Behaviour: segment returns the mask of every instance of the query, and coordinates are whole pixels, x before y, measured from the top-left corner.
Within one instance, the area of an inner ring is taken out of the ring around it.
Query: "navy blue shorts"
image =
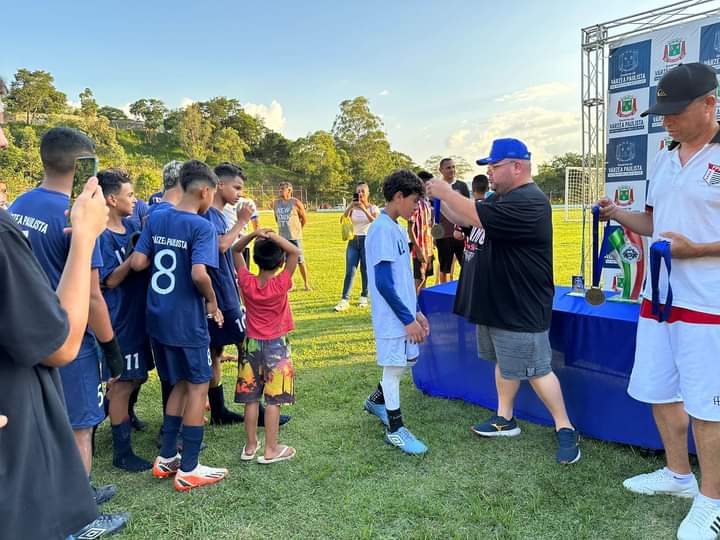
[[[212,374],[212,362],[208,347],[189,348],[170,346],[153,340],[152,345],[158,375],[161,380],[174,385],[181,381],[186,381],[195,384],[201,384],[210,381]]]
[[[146,381],[148,372],[154,365],[150,344],[147,340],[145,343],[133,346],[121,346],[121,351],[123,358],[123,370],[119,379],[121,381]],[[110,373],[106,362],[103,357],[103,380],[106,381],[110,378]]]
[[[223,310],[224,323],[221,329],[213,319],[208,319],[208,327],[210,338],[210,345],[214,348],[220,348],[226,345],[234,345],[244,343],[246,325],[245,312],[238,308],[237,309]]]
[[[75,430],[91,428],[101,423],[105,419],[104,402],[104,397],[101,380],[101,366],[99,350],[93,341],[92,346],[83,344],[77,358],[67,365],[59,369],[63,385],[63,389],[66,406],[71,426]]]

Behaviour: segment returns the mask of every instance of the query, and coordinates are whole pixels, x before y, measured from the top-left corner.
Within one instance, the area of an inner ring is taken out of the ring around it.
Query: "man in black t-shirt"
[[[549,331],[554,291],[552,267],[552,218],[549,200],[531,179],[530,153],[522,142],[516,139],[498,139],[493,142],[490,156],[476,163],[486,165],[495,193],[488,201],[472,201],[455,192],[443,181],[433,180],[427,188],[431,196],[442,200],[442,210],[450,220],[460,225],[474,227],[468,239],[464,265],[457,291],[454,312],[477,325],[477,346],[481,358],[496,361],[495,379],[498,396],[498,411],[491,418],[472,427],[478,435],[490,437],[519,435],[520,430],[513,416],[513,402],[522,380],[527,380],[548,408],[554,420],[558,442],[557,459],[559,463],[573,463],[580,459],[577,435],[567,415],[559,382],[552,370]]]
[[[440,223],[443,228],[443,237],[435,241],[438,252],[439,270],[438,279],[438,283],[444,283],[451,280],[454,260],[457,259],[458,264],[462,264],[463,260],[464,240],[454,238],[455,224],[442,210],[440,213]],[[442,176],[442,181],[446,182],[452,189],[462,194],[464,197],[469,198],[470,194],[467,185],[463,182],[455,179],[456,167],[452,158],[444,158],[440,161],[439,170]]]
[[[7,424],[0,433],[0,538],[35,540],[63,540],[72,534],[76,539],[95,538],[120,530],[127,520],[127,514],[98,515],[95,499],[68,420],[60,377],[57,369],[75,359],[84,335],[89,311],[91,273],[90,262],[95,238],[104,229],[107,215],[101,190],[97,189],[97,180],[93,178],[72,206],[72,223],[75,228],[66,265],[56,292],[52,290],[45,274],[31,251],[28,241],[7,212],[0,209],[0,316],[4,328],[0,336],[0,410]]]

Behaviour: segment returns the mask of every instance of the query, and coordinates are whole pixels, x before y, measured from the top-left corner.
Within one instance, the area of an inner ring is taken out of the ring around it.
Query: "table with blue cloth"
[[[590,306],[581,296],[568,296],[569,288],[556,286],[553,307],[550,338],[553,354],[553,368],[560,381],[570,419],[581,434],[598,439],[656,449],[663,448],[649,405],[634,400],[627,393],[628,380],[633,365],[639,305],[632,303],[608,302],[600,306]],[[419,361],[413,369],[414,382],[419,389],[432,396],[464,400],[496,411],[497,403],[494,375],[495,363],[478,357],[475,326],[452,312],[457,282],[451,282],[422,290],[419,300],[420,308],[430,321],[431,335],[422,346]],[[515,417],[540,424],[553,425],[550,414],[527,382],[523,382],[515,400]]]

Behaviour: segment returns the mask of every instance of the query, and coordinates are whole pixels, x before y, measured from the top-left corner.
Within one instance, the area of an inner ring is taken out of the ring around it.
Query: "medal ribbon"
[[[436,224],[439,224],[441,220],[441,213],[440,215],[441,207],[441,200],[436,198],[433,201],[434,216],[434,220]]]
[[[659,322],[664,322],[668,320],[672,307],[673,295],[670,283],[671,263],[671,249],[670,242],[665,240],[660,240],[653,243],[650,248],[650,266],[652,297],[652,314],[657,316]],[[661,309],[660,301],[659,280],[661,268],[661,262],[664,260],[668,276],[668,287],[666,301],[663,309]]]
[[[592,233],[593,267],[592,288],[598,288],[599,286],[603,263],[606,257],[608,251],[609,235],[606,234],[609,222],[606,224],[603,236],[602,244],[600,244],[599,237],[599,206],[592,206],[592,213],[593,218]]]

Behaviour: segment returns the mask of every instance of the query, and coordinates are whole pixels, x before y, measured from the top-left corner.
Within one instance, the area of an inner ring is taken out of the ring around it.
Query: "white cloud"
[[[180,104],[180,108],[183,109],[196,102],[191,98],[187,97],[183,97],[181,100]]]
[[[386,96],[390,95],[390,91],[386,89],[384,89],[378,94],[381,96]]]
[[[66,99],[66,102],[67,106],[75,109],[79,109],[81,106],[81,102],[79,101],[76,102],[69,99]]]
[[[555,97],[572,92],[575,89],[570,85],[560,82],[554,81],[552,82],[531,86],[502,96],[495,99],[496,102],[523,102],[536,100],[546,98]]]
[[[130,111],[130,107],[131,103],[129,102],[119,108],[129,117],[127,118],[135,118],[134,115],[132,115]]]
[[[462,127],[450,134],[446,142],[446,153],[464,156],[470,163],[489,154],[492,141],[497,138],[508,137],[518,138],[527,145],[532,155],[533,168],[535,171],[539,164],[550,160],[553,156],[569,152],[579,152],[581,135],[579,114],[572,112],[553,111],[539,107],[528,107],[519,110],[497,113],[487,118],[469,124],[470,128]]]
[[[283,114],[283,107],[277,100],[273,100],[269,106],[261,104],[246,103],[242,105],[244,110],[252,116],[255,116],[261,118],[266,126],[270,129],[277,132],[282,133],[286,124],[286,119]]]

